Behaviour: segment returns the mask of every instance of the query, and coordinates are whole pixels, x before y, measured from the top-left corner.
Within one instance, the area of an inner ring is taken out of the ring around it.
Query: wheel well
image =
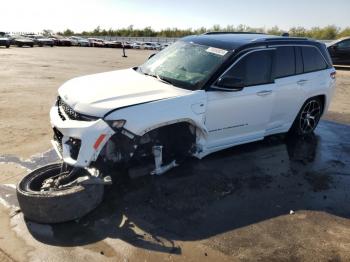
[[[316,96],[313,98],[317,98],[321,100],[322,106],[322,113],[321,114],[325,113],[324,112],[325,107],[326,103],[326,96],[324,95],[320,95]]]
[[[191,154],[196,142],[196,127],[190,123],[186,122],[178,122],[175,123],[159,127],[150,131],[146,133],[140,138],[139,143],[140,148],[143,148],[143,151],[150,153],[153,145],[161,145],[165,148],[163,149],[165,161],[170,160],[179,156],[182,158]]]

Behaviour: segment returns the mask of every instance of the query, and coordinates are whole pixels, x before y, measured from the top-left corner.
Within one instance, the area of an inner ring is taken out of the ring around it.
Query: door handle
[[[303,85],[309,80],[303,80],[305,79],[297,81],[298,86],[299,85]]]
[[[264,96],[268,95],[272,93],[272,90],[262,90],[264,91],[260,91],[256,93],[258,96]]]

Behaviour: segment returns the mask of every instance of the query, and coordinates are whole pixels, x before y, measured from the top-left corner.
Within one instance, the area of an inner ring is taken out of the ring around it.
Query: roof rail
[[[265,35],[265,33],[253,32],[241,32],[233,31],[235,32],[223,31],[215,31],[211,32],[207,32],[203,34],[205,35],[209,35],[222,34],[260,34]]]
[[[251,42],[255,42],[266,41],[266,42],[273,41],[291,41],[289,40],[296,41],[300,41],[311,40],[307,38],[297,37],[271,37],[269,38],[261,38],[255,39]]]

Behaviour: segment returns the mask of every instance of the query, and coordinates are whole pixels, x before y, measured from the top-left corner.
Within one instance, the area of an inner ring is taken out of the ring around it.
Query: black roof
[[[192,42],[198,44],[229,50],[234,50],[246,45],[255,43],[268,42],[291,41],[289,42],[302,41],[308,41],[308,38],[296,38],[286,37],[271,35],[256,33],[244,33],[238,32],[240,33],[232,32],[212,32],[200,35],[195,35],[184,37],[182,40],[186,42]]]

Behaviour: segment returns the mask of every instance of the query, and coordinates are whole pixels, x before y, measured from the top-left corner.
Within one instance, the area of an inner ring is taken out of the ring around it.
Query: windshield
[[[199,89],[202,85],[222,63],[228,55],[228,51],[221,49],[179,41],[172,45],[157,54],[143,64],[138,70],[139,72],[159,78],[179,87],[194,90]]]

